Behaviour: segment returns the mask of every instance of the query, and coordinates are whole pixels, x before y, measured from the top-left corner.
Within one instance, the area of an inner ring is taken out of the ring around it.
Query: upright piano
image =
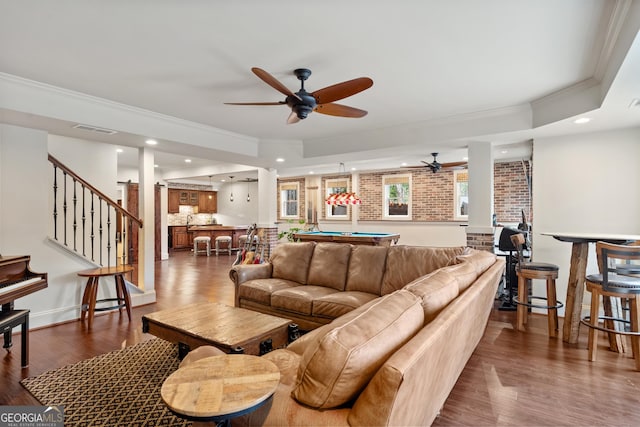
[[[48,287],[47,273],[36,273],[30,270],[30,256],[0,256],[0,330],[4,336],[4,347],[8,352],[12,345],[12,329],[18,325],[22,325],[22,351],[21,360],[23,368],[28,365],[28,320],[29,310],[24,309],[18,310],[14,308],[14,300]]]

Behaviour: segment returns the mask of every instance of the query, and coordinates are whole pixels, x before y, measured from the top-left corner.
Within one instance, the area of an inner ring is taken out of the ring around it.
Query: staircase
[[[51,239],[72,253],[100,267],[107,267],[123,265],[132,265],[138,256],[133,252],[142,246],[137,240],[141,234],[139,230],[143,226],[142,221],[89,183],[50,154],[48,158],[53,168],[52,218],[53,224]],[[136,281],[133,276],[130,281]]]

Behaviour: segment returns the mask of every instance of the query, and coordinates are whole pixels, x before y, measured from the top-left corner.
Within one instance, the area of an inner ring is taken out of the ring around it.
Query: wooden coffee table
[[[176,415],[189,420],[203,422],[216,422],[218,426],[229,426],[232,418],[251,412],[261,406],[272,396],[279,382],[280,372],[276,365],[266,359],[249,355],[220,355],[201,359],[177,370],[165,380],[161,388],[161,395],[164,402]]]
[[[296,330],[290,331],[291,320],[264,314],[245,309],[212,302],[200,302],[147,314],[142,317],[143,332],[149,333],[171,342],[178,343],[179,349],[179,355],[181,359],[192,349],[205,345],[212,345],[227,353],[242,353],[254,355],[260,355],[277,348],[285,347],[289,341],[290,333],[295,334]]]

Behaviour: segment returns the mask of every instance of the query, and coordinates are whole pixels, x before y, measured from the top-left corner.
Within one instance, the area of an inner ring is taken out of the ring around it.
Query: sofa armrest
[[[236,265],[232,267],[229,273],[229,277],[234,283],[236,287],[242,283],[250,280],[270,278],[272,273],[272,265],[269,263],[265,263],[261,264],[256,264]]]

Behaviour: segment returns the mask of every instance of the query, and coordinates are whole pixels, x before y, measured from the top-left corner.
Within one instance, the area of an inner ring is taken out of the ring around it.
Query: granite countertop
[[[227,226],[216,224],[212,224],[208,225],[192,225],[188,226],[188,231],[207,231],[226,230],[247,229],[249,226]]]

